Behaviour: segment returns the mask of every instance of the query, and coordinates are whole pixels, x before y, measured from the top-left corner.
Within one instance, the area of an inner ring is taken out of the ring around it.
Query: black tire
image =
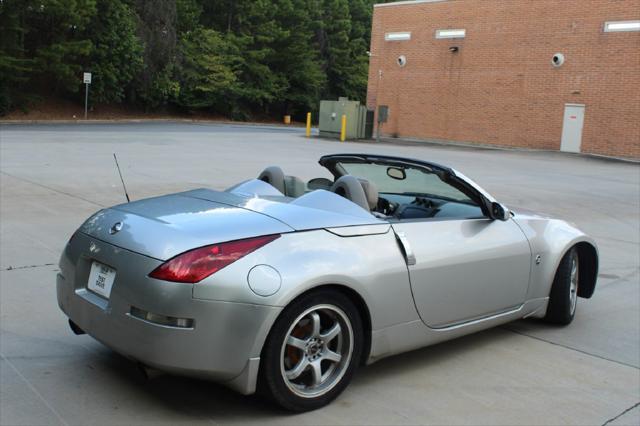
[[[363,326],[358,310],[348,297],[341,293],[330,289],[320,289],[306,294],[295,300],[284,309],[272,328],[263,349],[260,371],[259,388],[261,392],[285,409],[296,412],[315,410],[328,404],[338,396],[348,385],[361,360],[363,345]],[[317,385],[313,384],[316,375],[311,362],[322,365],[318,378],[328,374],[326,381]],[[284,342],[291,337],[299,337],[306,345],[304,350]],[[308,363],[296,379],[288,379],[284,376],[302,365],[303,361]],[[315,330],[314,326],[316,318],[320,318],[318,330],[322,340],[312,348]],[[323,359],[329,350],[334,354],[341,354],[344,348],[344,353],[339,361]],[[335,324],[340,324],[340,334],[329,338],[329,332],[335,329]],[[308,391],[309,395],[301,396],[301,394]],[[308,387],[305,382],[313,382]],[[317,306],[326,308],[316,310]],[[317,396],[311,394],[318,391]],[[307,330],[308,325],[313,330]],[[327,368],[324,374],[322,368]]]
[[[579,259],[576,248],[572,248],[563,257],[559,265],[551,288],[549,304],[546,312],[545,321],[551,323],[561,325],[566,325],[570,324],[575,316],[577,301],[577,287],[579,283],[579,275],[578,271]],[[574,264],[576,268],[575,275],[575,286],[572,287],[572,275]]]

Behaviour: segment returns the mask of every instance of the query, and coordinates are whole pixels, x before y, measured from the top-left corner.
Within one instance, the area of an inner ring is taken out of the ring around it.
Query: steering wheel
[[[434,208],[435,206],[432,200],[422,197],[416,197],[411,203],[411,205],[427,208]]]
[[[399,204],[391,202],[383,197],[379,197],[378,200],[377,206],[375,210],[376,211],[385,215],[389,216],[393,214],[397,208],[398,208]]]

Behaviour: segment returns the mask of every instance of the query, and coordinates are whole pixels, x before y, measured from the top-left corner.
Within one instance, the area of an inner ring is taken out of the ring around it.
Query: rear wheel
[[[263,364],[261,368],[261,385],[264,391],[281,406],[292,411],[307,411],[319,408],[329,403],[343,391],[350,381],[360,359],[363,345],[362,323],[357,310],[353,303],[343,294],[328,290],[321,290],[303,296],[286,308],[274,325],[266,343],[263,353]]]
[[[577,304],[579,280],[579,257],[576,249],[572,248],[562,259],[558,268],[551,290],[549,303],[545,319],[548,322],[563,325],[567,325],[571,323],[575,315]]]

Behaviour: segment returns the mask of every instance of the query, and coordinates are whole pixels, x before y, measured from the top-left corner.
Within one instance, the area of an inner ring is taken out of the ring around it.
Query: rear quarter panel
[[[339,285],[347,287],[358,293],[368,306],[373,330],[418,319],[411,292],[406,264],[391,230],[384,234],[347,237],[336,235],[325,230],[317,230],[285,234],[257,251],[237,261],[194,286],[193,294],[197,299],[219,300],[284,307],[304,292],[323,285]],[[269,265],[279,272],[282,283],[278,292],[268,297],[259,296],[250,289],[247,278],[249,272],[255,265]]]

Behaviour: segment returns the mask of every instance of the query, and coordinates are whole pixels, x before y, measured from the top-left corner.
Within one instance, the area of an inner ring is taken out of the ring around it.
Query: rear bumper
[[[158,261],[126,251],[85,236],[78,236],[66,249],[60,263],[61,270],[57,277],[57,298],[61,310],[85,332],[112,349],[153,368],[179,374],[210,379],[227,384],[242,393],[253,393],[255,386],[255,375],[262,345],[281,308],[260,305],[193,299],[193,285],[165,282],[148,278],[145,270],[154,268]],[[88,270],[94,259],[109,265],[118,271],[109,301],[85,289]],[[171,327],[144,320],[132,315],[132,307],[159,315],[189,319],[194,322],[190,328]],[[91,242],[99,247],[99,255],[96,259],[85,256],[80,247]]]

